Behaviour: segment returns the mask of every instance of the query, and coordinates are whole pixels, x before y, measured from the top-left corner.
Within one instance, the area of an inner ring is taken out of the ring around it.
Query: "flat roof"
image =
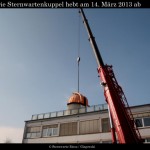
[[[32,121],[46,119],[60,117],[65,116],[69,116],[73,115],[82,114],[86,113],[99,111],[108,110],[107,104],[106,103],[104,104],[95,105],[88,107],[86,107],[84,106],[80,108],[76,109],[70,109],[59,111],[45,113],[37,114],[32,115],[31,120],[27,120],[30,121]],[[25,122],[27,122],[26,120]]]

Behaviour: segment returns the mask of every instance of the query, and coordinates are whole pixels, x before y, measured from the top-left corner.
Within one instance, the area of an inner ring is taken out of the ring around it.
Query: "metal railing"
[[[76,109],[65,110],[53,112],[38,114],[32,115],[32,116],[31,120],[46,119],[56,117],[65,116],[79,114],[91,112],[100,111],[106,110],[108,109],[107,104],[98,104],[100,105],[95,105],[88,107],[83,107]]]

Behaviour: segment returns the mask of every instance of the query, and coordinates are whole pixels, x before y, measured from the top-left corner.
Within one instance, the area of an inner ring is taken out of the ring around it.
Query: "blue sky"
[[[81,59],[80,64],[80,92],[87,97],[89,101],[89,105],[105,104],[102,87],[100,85],[100,79],[98,78],[97,65],[91,46],[88,40],[87,32],[78,13],[78,9],[1,9],[0,12],[0,93],[0,128],[7,128],[22,129],[19,133],[23,132],[24,124],[24,120],[30,120],[32,115],[42,113],[64,110],[67,108],[67,101],[73,92],[77,91],[77,65],[78,47],[80,46],[80,55]],[[122,87],[128,101],[129,105],[140,105],[150,103],[150,87],[149,89],[150,81],[150,60],[149,62],[150,54],[150,9],[84,9],[85,13],[94,35],[105,64],[113,65],[113,69],[119,84]],[[1,141],[5,138],[5,134],[0,137]],[[11,137],[8,132],[7,138]],[[79,25],[80,27],[80,35],[79,32]],[[80,45],[79,43],[79,36],[80,37]]]

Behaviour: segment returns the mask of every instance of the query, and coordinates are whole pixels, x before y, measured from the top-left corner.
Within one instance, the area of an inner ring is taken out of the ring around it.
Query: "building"
[[[79,93],[73,93],[69,100],[67,104],[67,110],[60,111],[41,114],[33,115],[32,116],[31,120],[25,121],[25,125],[23,138],[22,142],[25,143],[111,143],[111,136],[109,118],[107,104],[98,105],[90,106],[88,105],[88,101],[86,97]],[[150,104],[143,104],[145,105],[132,106],[131,111],[135,120],[136,124],[143,139],[145,139],[145,143],[150,143]]]

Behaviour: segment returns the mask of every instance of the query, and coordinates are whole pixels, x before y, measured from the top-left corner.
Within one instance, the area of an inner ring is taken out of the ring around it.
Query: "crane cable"
[[[78,94],[79,92],[79,70],[80,56],[80,15],[79,13],[79,17],[78,22],[79,20],[78,27],[78,55],[77,59],[78,67]]]

